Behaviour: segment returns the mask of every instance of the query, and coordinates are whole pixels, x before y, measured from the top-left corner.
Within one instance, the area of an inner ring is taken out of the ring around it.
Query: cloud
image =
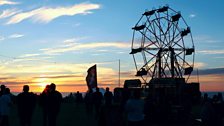
[[[33,54],[25,54],[19,57],[22,57],[20,58],[33,57],[41,55],[39,54],[35,54],[37,53]]]
[[[198,53],[207,54],[224,54],[224,50],[201,50],[197,51]]]
[[[25,35],[16,33],[8,36],[0,36],[0,41],[6,40],[9,39],[14,39],[23,37]]]
[[[64,45],[69,46],[75,43],[77,43],[82,40],[87,38],[85,37],[74,37],[76,38],[72,38],[64,40],[63,43]]]
[[[214,37],[212,37],[208,35],[199,35],[194,37],[194,41],[198,43],[198,42],[203,43],[213,43],[211,44],[215,43],[219,43],[222,41],[212,38]]]
[[[224,68],[215,68],[211,69],[199,70],[200,74],[206,75],[211,74],[220,74],[224,75]]]
[[[20,4],[18,2],[14,2],[9,0],[0,0],[0,5],[15,5]]]
[[[95,42],[86,44],[74,43],[69,43],[69,45],[65,45],[58,47],[54,48],[50,48],[40,49],[46,54],[50,54],[48,55],[54,54],[67,52],[77,50],[81,50],[92,49],[105,47],[112,48],[110,47],[121,48],[129,48],[130,46],[130,44],[122,42]]]
[[[10,17],[20,12],[20,10],[14,9],[6,9],[8,10],[3,10],[3,11],[0,15],[0,19]]]
[[[202,68],[206,66],[208,64],[206,64],[202,62],[195,62],[194,64],[194,68]]]
[[[10,38],[20,38],[24,36],[23,34],[13,34],[8,37]]]
[[[224,56],[218,56],[216,57],[213,58],[220,59],[224,59]]]
[[[197,16],[195,14],[191,14],[190,13],[189,18],[195,18]]]
[[[78,75],[68,74],[59,74],[57,75],[47,75],[41,76],[33,77],[34,79],[39,78],[50,78],[54,79],[63,78],[71,78],[80,77],[84,77],[82,75]]]
[[[212,68],[210,69],[204,69],[198,70],[199,75],[212,75],[210,74],[216,75],[221,74],[219,75],[224,75],[224,68]],[[196,75],[197,75],[197,71],[195,69],[193,73],[191,74]]]
[[[93,10],[101,8],[99,4],[84,3],[80,3],[82,4],[77,4],[70,7],[59,7],[55,8],[45,7],[37,8],[37,9],[25,12],[19,13],[10,18],[10,20],[5,24],[15,24],[27,19],[31,19],[34,21],[43,23],[47,23],[59,17],[64,16],[73,16],[79,14],[88,14],[93,13],[89,10]]]
[[[5,37],[4,36],[0,36],[0,41],[6,40],[5,39]]]

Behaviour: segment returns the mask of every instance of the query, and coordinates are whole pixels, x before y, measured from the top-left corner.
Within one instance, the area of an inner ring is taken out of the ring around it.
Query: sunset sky
[[[224,10],[224,1],[220,0],[212,1],[208,0],[200,1],[190,0],[186,1],[156,0],[92,0],[87,1],[79,0],[0,0],[0,79],[0,83],[5,85],[10,88],[12,92],[20,92],[22,89],[22,85],[27,84],[31,86],[30,90],[34,92],[38,92],[42,91],[46,84],[55,83],[59,91],[65,92],[86,91],[87,89],[85,79],[87,73],[87,69],[97,63],[98,79],[99,87],[104,87],[108,86],[113,88],[118,86],[118,61],[120,58],[121,64],[121,86],[125,79],[134,79],[136,72],[133,59],[130,53],[133,28],[145,10],[149,10],[163,6],[168,5],[176,11],[180,11],[182,15],[191,29],[196,50],[195,63],[196,69],[198,69],[200,74],[199,78],[202,91],[224,91],[224,31],[224,18],[223,14]],[[192,75],[191,81],[197,81],[195,75]]]

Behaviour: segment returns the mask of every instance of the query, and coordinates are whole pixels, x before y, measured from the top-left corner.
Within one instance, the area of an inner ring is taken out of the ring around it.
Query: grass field
[[[75,103],[62,103],[61,110],[59,114],[57,122],[57,126],[97,126],[98,124],[97,125],[98,122],[93,115],[89,115],[86,113],[85,106],[83,103],[78,106],[77,107]],[[106,124],[109,126],[121,126],[125,125],[126,122],[123,123],[125,124],[116,123],[118,122],[122,122],[122,118],[123,120],[125,116],[121,115],[122,112],[114,106],[113,110],[112,108],[112,112],[110,115],[109,114],[107,119],[111,120]],[[42,110],[37,104],[32,120],[32,126],[43,126],[42,111]],[[19,118],[18,118],[16,105],[13,105],[11,110],[10,121],[10,126],[20,126],[19,123]],[[192,110],[192,111],[194,114],[193,118],[199,118],[200,109],[199,107],[201,106],[194,106]],[[158,125],[151,125],[154,126],[160,126]],[[105,115],[102,116],[106,117]],[[180,125],[178,124],[179,125],[174,125],[176,126]]]
[[[61,110],[59,114],[57,122],[57,126],[97,126],[97,120],[91,115],[87,115],[86,113],[84,104],[82,104],[79,106],[77,106],[73,103],[63,103],[61,107]],[[42,112],[41,108],[37,105],[32,119],[32,126],[42,126],[43,124],[42,116]],[[17,113],[17,109],[15,105],[13,105],[11,110],[11,114],[9,119],[10,123],[10,126],[19,126],[19,121]]]

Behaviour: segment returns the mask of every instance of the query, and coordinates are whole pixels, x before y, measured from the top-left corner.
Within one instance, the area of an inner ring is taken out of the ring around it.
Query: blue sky
[[[73,75],[77,81],[73,82],[66,82],[67,85],[74,83],[83,84],[86,76],[86,69],[97,62],[100,74],[102,78],[101,83],[103,84],[108,83],[113,84],[117,82],[118,63],[118,59],[121,59],[121,69],[123,73],[133,73],[135,69],[132,57],[129,53],[131,49],[132,28],[144,12],[161,6],[168,5],[176,11],[180,11],[183,17],[191,28],[192,33],[196,50],[196,55],[195,66],[200,69],[224,68],[224,38],[223,34],[224,24],[223,8],[224,2],[220,0],[212,1],[207,0],[203,1],[196,1],[192,0],[186,1],[174,1],[168,0],[164,1],[158,0],[124,0],[120,1],[116,0],[111,1],[107,0],[93,0],[89,1],[77,0],[61,1],[63,0],[31,0],[27,1],[17,0],[0,0],[0,51],[1,75],[6,80],[2,79],[2,83],[9,84],[16,81],[20,84],[31,82],[39,85],[48,83],[53,80],[32,80],[37,77],[41,78],[52,76],[64,76]],[[114,82],[107,76],[104,75],[109,73]],[[123,80],[133,76],[123,76]],[[61,81],[57,83],[65,84]],[[25,80],[20,78],[26,78]]]

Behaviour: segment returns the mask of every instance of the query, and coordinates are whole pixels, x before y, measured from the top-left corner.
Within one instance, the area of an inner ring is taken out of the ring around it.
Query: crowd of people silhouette
[[[84,96],[78,90],[75,94],[71,93],[68,97],[74,98],[75,105],[74,109],[79,109],[81,105],[85,105],[86,113],[87,116],[90,116],[97,120],[99,126],[145,126],[157,120],[157,124],[159,121],[159,125],[165,125],[166,119],[163,118],[163,116],[170,116],[168,113],[172,111],[172,107],[163,102],[161,103],[156,103],[154,98],[147,97],[143,99],[141,96],[142,93],[141,90],[133,90],[131,91],[127,88],[123,88],[120,94],[121,96],[119,100],[116,99],[115,94],[111,92],[108,86],[103,94],[97,87],[94,91],[91,89],[86,92]],[[56,85],[52,83],[46,86],[42,93],[38,95],[33,93],[29,91],[29,85],[23,85],[23,91],[16,96],[12,95],[9,88],[8,89],[5,85],[1,85],[0,96],[0,126],[9,126],[10,109],[13,104],[17,106],[17,110],[20,126],[32,126],[32,117],[36,106],[38,105],[42,110],[42,114],[43,126],[56,126],[57,122],[58,115],[60,114],[60,109],[63,102],[62,94],[56,90]],[[223,98],[221,92],[211,98],[205,93],[201,99],[200,106],[200,117],[199,121],[201,126],[223,126],[224,108]],[[178,116],[184,116],[183,113]],[[165,117],[168,119],[169,117]]]
[[[39,95],[39,97],[35,94],[31,92],[29,92],[29,88],[28,84],[23,86],[23,91],[17,95],[15,99],[14,98],[9,89],[5,85],[1,85],[0,98],[0,126],[9,126],[9,119],[10,109],[12,104],[16,104],[17,105],[18,117],[20,122],[20,126],[31,126],[32,124],[32,117],[35,107],[37,103],[38,102],[41,107],[43,111],[43,126],[56,126],[56,120],[59,113],[61,102],[62,104],[62,94],[56,90],[56,85],[53,83],[49,84],[51,85],[47,85],[43,92]]]

